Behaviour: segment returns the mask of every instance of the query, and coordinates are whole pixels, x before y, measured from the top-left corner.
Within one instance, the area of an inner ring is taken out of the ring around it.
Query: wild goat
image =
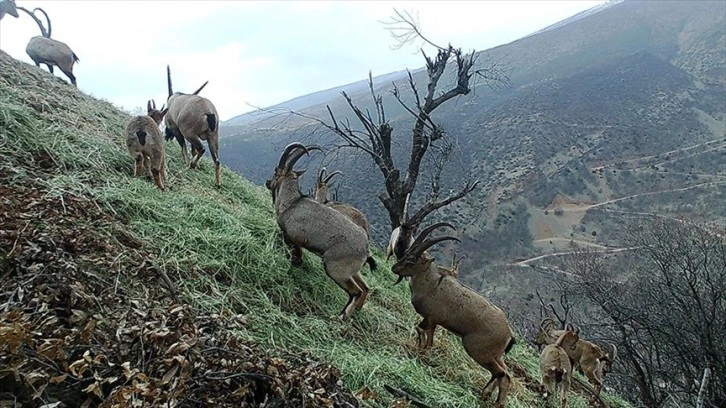
[[[463,255],[457,259],[456,252],[454,254],[451,265],[447,267],[443,266],[438,266],[440,273],[442,277],[441,279],[446,276],[450,276],[456,278],[458,277],[459,264],[462,259],[466,258],[466,255]]]
[[[566,349],[568,356],[573,367],[577,366],[582,373],[586,376],[591,384],[593,384],[596,396],[599,396],[603,384],[604,374],[611,372],[611,366],[617,355],[617,349],[614,344],[611,344],[612,350],[611,354],[605,353],[597,344],[579,338],[574,349]],[[555,321],[549,318],[545,318],[540,325],[540,331],[535,339],[535,344],[540,345],[547,345],[556,342],[557,338],[565,332],[564,330],[554,330]]]
[[[504,312],[481,295],[449,276],[442,277],[438,267],[426,250],[435,244],[447,240],[460,240],[453,236],[442,236],[430,239],[426,237],[436,228],[446,226],[453,229],[453,225],[446,223],[437,223],[423,230],[392,268],[393,272],[399,276],[397,283],[405,277],[410,277],[411,301],[417,313],[423,317],[417,328],[419,348],[424,349],[431,345],[435,328],[440,325],[461,338],[463,346],[468,355],[484,368],[491,372],[491,378],[484,388],[483,397],[486,401],[497,387],[498,393],[495,408],[505,407],[511,378],[503,357],[515,344],[513,333]]]
[[[20,17],[19,16],[15,2],[15,0],[2,0],[0,3],[0,20],[7,14],[8,14],[16,18]]]
[[[205,83],[198,91],[191,95],[177,92],[173,93],[170,68],[167,64],[168,90],[168,97],[167,104],[169,112],[165,119],[166,129],[165,139],[168,141],[175,138],[181,147],[185,163],[191,168],[196,168],[198,162],[206,150],[201,142],[206,139],[215,167],[215,183],[217,187],[221,186],[220,175],[220,164],[218,155],[219,147],[219,118],[214,104],[206,98],[196,95],[207,84]],[[193,157],[190,162],[188,158],[186,141],[191,142]]]
[[[134,177],[141,176],[145,168],[147,173],[154,181],[159,189],[165,191],[164,183],[166,178],[164,141],[159,127],[163,118],[169,110],[163,107],[157,111],[154,100],[147,102],[147,116],[135,116],[128,124],[126,128],[126,142],[129,153],[135,162],[134,171]]]
[[[571,385],[572,367],[569,357],[566,352],[567,349],[574,350],[579,339],[579,333],[568,330],[562,333],[555,343],[545,346],[540,355],[541,385],[546,391],[545,398],[548,399],[557,391],[560,399],[562,408],[566,408],[567,394]]]
[[[300,191],[299,178],[306,170],[296,171],[292,168],[298,160],[312,150],[321,150],[316,146],[305,146],[300,143],[290,143],[284,150],[271,178],[265,184],[272,194],[276,217],[286,243],[291,247],[305,248],[321,257],[326,274],[348,293],[349,299],[339,316],[340,321],[348,319],[354,311],[361,309],[366,300],[369,289],[361,275],[361,269],[368,256],[368,239],[364,230],[340,212],[303,195]]]
[[[45,14],[48,24],[48,31],[46,31],[39,19],[34,14],[19,6],[19,8],[31,16],[37,23],[41,31],[41,36],[33,36],[26,47],[26,52],[34,62],[39,69],[41,63],[46,64],[50,72],[54,72],[53,66],[58,66],[61,71],[68,77],[73,86],[77,87],[76,77],[73,73],[73,67],[74,63],[79,62],[79,58],[71,49],[67,44],[50,38],[50,21],[47,15],[42,9],[37,8],[34,10],[39,10]]]
[[[365,230],[367,236],[370,242],[370,226],[367,217],[358,209],[348,204],[342,202],[329,200],[329,188],[330,180],[336,175],[343,174],[339,171],[335,171],[326,177],[326,169],[324,166],[320,172],[315,187],[314,196],[316,201],[326,205],[342,213],[348,217],[356,224]],[[376,270],[377,264],[370,250],[366,261],[372,271]]]

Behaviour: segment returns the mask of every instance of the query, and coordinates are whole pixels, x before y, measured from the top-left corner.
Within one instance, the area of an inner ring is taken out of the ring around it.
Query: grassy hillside
[[[347,298],[323,272],[317,258],[307,253],[303,268],[292,267],[279,241],[268,192],[225,168],[220,189],[213,188],[213,170],[207,155],[198,171],[185,168],[177,144],[168,144],[168,192],[160,192],[148,179],[132,179],[132,161],[126,152],[122,132],[129,116],[108,103],[83,94],[45,72],[0,53],[0,239],[0,405],[37,406],[62,401],[58,406],[132,406],[274,406],[391,406],[395,403],[383,388],[384,383],[408,390],[435,407],[472,407],[481,404],[477,394],[489,376],[466,356],[457,338],[439,329],[433,350],[420,356],[414,348],[414,326],[417,322],[405,284],[394,287],[389,265],[382,262],[378,272],[364,271],[372,292],[364,309],[349,322],[341,323],[334,318]],[[507,358],[515,375],[509,407],[542,406],[535,392],[538,373],[536,354],[522,338]],[[571,398],[571,407],[587,407],[586,399],[578,395]],[[608,397],[612,406],[626,406],[622,401]]]

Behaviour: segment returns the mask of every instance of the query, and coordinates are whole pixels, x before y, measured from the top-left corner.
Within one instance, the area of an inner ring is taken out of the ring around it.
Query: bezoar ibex
[[[286,146],[274,171],[272,178],[266,181],[265,185],[271,191],[277,222],[283,234],[283,238],[288,246],[306,249],[321,257],[326,274],[348,294],[349,298],[339,316],[339,320],[346,320],[356,311],[361,309],[366,300],[369,289],[362,277],[361,270],[368,256],[368,238],[364,230],[343,214],[302,194],[300,190],[299,179],[305,170],[296,171],[292,168],[302,156],[308,155],[311,150],[320,150],[319,146],[308,146],[295,142]]]
[[[617,349],[614,344],[611,344],[612,352],[608,354],[597,345],[589,341],[579,338],[574,349],[566,349],[568,356],[573,367],[579,367],[579,369],[588,379],[588,380],[594,387],[595,393],[598,397],[603,385],[604,375],[611,371],[611,366],[617,356]],[[550,318],[545,318],[541,323],[540,330],[535,339],[535,344],[540,345],[546,345],[554,343],[566,330],[554,330],[555,322]]]
[[[324,166],[319,173],[316,183],[313,195],[315,200],[332,208],[340,212],[348,217],[355,223],[364,229],[370,242],[370,225],[368,220],[364,213],[356,208],[349,204],[337,201],[331,201],[329,198],[329,186],[330,182],[334,176],[343,174],[339,171],[335,171],[326,176],[326,169]],[[367,262],[372,272],[376,270],[377,264],[371,252],[369,251]]]
[[[579,332],[569,330],[565,330],[554,343],[545,346],[540,355],[541,386],[546,390],[545,397],[547,399],[558,392],[561,403],[561,408],[566,408],[567,394],[571,385],[572,369],[572,364],[566,351],[567,349],[574,350],[579,339]]]
[[[428,239],[429,234],[438,227],[454,227],[450,224],[441,222],[434,224],[423,230],[391,269],[399,277],[396,283],[400,282],[404,277],[410,277],[411,301],[416,312],[424,318],[416,328],[418,335],[419,348],[424,349],[431,345],[435,328],[440,325],[461,338],[463,346],[468,355],[491,373],[491,378],[483,389],[483,399],[488,399],[497,387],[498,391],[495,407],[500,408],[505,406],[511,378],[503,356],[513,347],[516,342],[511,328],[504,312],[483,296],[462,284],[455,277],[441,275],[439,268],[426,250],[437,243],[448,240],[460,241],[457,237],[447,235]]]
[[[219,157],[219,117],[215,106],[211,101],[197,94],[207,83],[191,95],[173,91],[169,64],[167,67],[168,89],[167,104],[169,111],[165,118],[166,131],[165,136],[166,140],[176,139],[182,150],[182,154],[186,164],[191,168],[196,168],[198,162],[203,155],[205,151],[202,141],[206,141],[215,167],[215,183],[217,187],[221,186],[221,173]],[[190,161],[187,154],[187,141],[191,144],[193,156]]]
[[[77,87],[76,77],[73,73],[73,67],[75,63],[79,62],[79,58],[66,43],[50,38],[51,32],[51,24],[47,14],[44,10],[37,8],[31,12],[19,6],[18,9],[24,11],[35,20],[41,32],[41,36],[35,36],[30,39],[26,47],[26,52],[35,63],[36,67],[40,68],[40,64],[45,64],[51,73],[54,73],[54,66],[57,66],[69,79],[74,87]],[[36,10],[40,11],[44,14],[48,24],[48,30],[44,28],[42,23],[34,14]]]
[[[166,179],[165,156],[165,152],[164,141],[159,127],[163,118],[168,111],[163,105],[161,109],[156,109],[155,101],[147,101],[147,115],[136,116],[132,118],[125,129],[127,146],[129,153],[134,160],[134,177],[142,176],[145,169],[148,175],[152,178],[159,189],[165,191],[164,183]]]

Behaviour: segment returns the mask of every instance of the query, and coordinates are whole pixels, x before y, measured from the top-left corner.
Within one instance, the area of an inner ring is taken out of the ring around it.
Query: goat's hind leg
[[[348,301],[338,316],[339,320],[344,321],[348,319],[356,309],[357,302],[356,302],[363,292],[362,288],[358,285],[352,276],[345,276],[345,270],[350,266],[345,262],[326,262],[324,259],[324,268],[328,276],[332,279],[344,290],[348,293],[349,297]]]
[[[205,151],[204,147],[201,140],[197,136],[193,136],[188,139],[192,146],[193,156],[189,164],[190,168],[196,168],[199,161],[203,155]]]
[[[142,175],[144,166],[143,167],[144,162],[144,158],[142,153],[139,152],[134,155],[134,161],[135,161],[133,177],[138,177]]]

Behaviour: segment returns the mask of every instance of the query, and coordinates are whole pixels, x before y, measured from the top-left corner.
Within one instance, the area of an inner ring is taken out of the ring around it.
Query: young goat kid
[[[603,385],[604,375],[611,370],[611,366],[617,355],[617,348],[611,344],[612,352],[609,354],[603,351],[600,347],[593,343],[579,338],[574,348],[566,348],[565,350],[569,357],[573,367],[579,367],[579,370],[587,377],[589,381],[594,387],[595,395],[599,397]],[[565,330],[554,330],[554,321],[549,318],[545,318],[541,324],[541,329],[535,339],[535,344],[540,345],[546,345],[555,343]]]
[[[134,177],[138,177],[142,175],[145,169],[148,175],[152,178],[159,189],[165,191],[164,182],[166,181],[165,154],[164,142],[159,127],[163,118],[169,111],[162,106],[161,110],[157,110],[154,100],[147,102],[147,116],[135,116],[129,123],[126,128],[126,141],[128,150],[135,163],[134,168]]]
[[[440,325],[461,338],[463,346],[468,355],[492,374],[491,378],[483,390],[483,397],[486,401],[497,387],[498,393],[495,408],[501,408],[505,406],[511,378],[503,357],[514,345],[515,341],[511,328],[503,311],[478,293],[463,285],[451,276],[443,276],[433,258],[425,251],[437,243],[447,240],[460,241],[454,236],[443,236],[431,239],[426,237],[435,229],[443,226],[454,227],[447,223],[437,223],[423,230],[392,268],[393,272],[399,276],[398,283],[405,277],[410,277],[411,301],[416,312],[424,318],[417,327],[419,347],[423,349],[431,345],[435,328]]]
[[[185,163],[191,168],[196,168],[198,162],[205,152],[202,142],[206,140],[215,166],[215,183],[217,187],[221,186],[220,173],[220,163],[218,155],[219,147],[219,118],[214,104],[206,98],[196,95],[206,84],[202,85],[195,93],[190,95],[177,92],[173,92],[170,69],[167,65],[168,89],[168,97],[167,104],[169,112],[165,119],[166,129],[165,140],[176,139],[181,147]],[[193,156],[190,162],[188,158],[186,140],[191,144]]]
[[[557,391],[561,402],[561,408],[566,408],[567,394],[571,385],[572,367],[569,357],[566,352],[567,349],[574,350],[579,337],[577,332],[567,330],[562,333],[555,343],[545,346],[540,355],[541,385],[546,391],[545,398],[548,399]]]
[[[271,190],[277,221],[283,233],[283,239],[292,248],[305,248],[321,257],[326,274],[348,293],[349,299],[339,316],[340,321],[348,319],[354,311],[360,310],[365,303],[369,289],[361,275],[361,269],[368,256],[368,239],[365,231],[340,212],[303,195],[300,191],[299,178],[305,171],[293,171],[293,166],[303,155],[307,155],[312,150],[321,150],[316,146],[305,146],[300,143],[291,143],[285,148],[276,167],[272,178],[266,181],[266,187]]]

